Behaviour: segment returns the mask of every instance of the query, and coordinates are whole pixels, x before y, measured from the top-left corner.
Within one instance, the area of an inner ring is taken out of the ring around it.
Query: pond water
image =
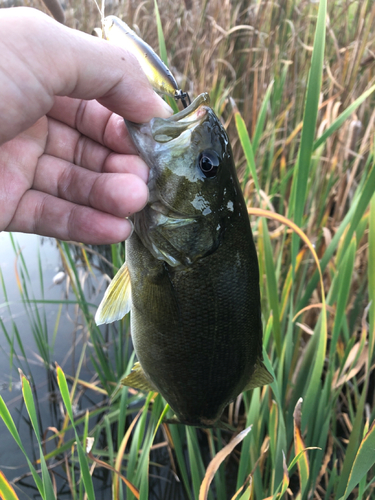
[[[6,329],[11,329],[13,319],[20,330],[23,344],[32,361],[35,345],[32,334],[29,330],[29,323],[26,311],[23,308],[15,270],[18,258],[14,250],[9,233],[0,232],[0,267],[6,291],[7,301],[2,287],[0,291],[0,316]],[[53,286],[53,278],[61,268],[61,260],[54,240],[21,233],[13,233],[13,239],[21,248],[32,284],[32,290],[35,298],[41,298],[41,285],[38,264],[38,253],[43,263],[43,281],[48,293],[49,298],[57,299],[61,298],[61,287]],[[9,379],[10,372],[6,368],[9,363],[9,351],[5,348],[0,354],[0,383],[5,383],[4,377]],[[56,320],[57,309],[52,307],[47,314],[48,321],[52,323]],[[0,343],[4,348],[4,341]]]
[[[54,396],[57,392],[55,377],[42,360],[33,332],[33,323],[38,311],[44,331],[48,332],[48,348],[45,344],[51,365],[57,361],[67,374],[74,374],[81,351],[81,346],[74,317],[74,306],[64,305],[61,312],[61,319],[55,332],[60,307],[56,304],[33,303],[34,318],[24,306],[17,279],[16,268],[20,269],[19,262],[20,256],[15,251],[9,233],[0,232],[0,269],[3,284],[0,289],[0,393],[11,413],[29,457],[34,459],[38,459],[38,446],[29,424],[29,419],[23,402],[18,368],[21,367],[26,376],[32,375],[35,391],[34,396],[40,421],[40,428],[46,430],[48,426],[61,426],[63,415],[60,402],[56,402]],[[26,234],[13,233],[14,244],[20,247],[28,275],[28,289],[29,298],[37,300],[44,298],[50,300],[60,300],[70,298],[65,282],[55,285],[52,279],[62,270],[61,259],[55,240]],[[16,484],[15,488],[20,500],[40,497],[33,488],[33,480],[28,476],[29,470],[24,456],[0,418],[0,468],[9,480],[27,475],[24,479]],[[110,486],[110,478],[106,472],[100,479],[100,484],[97,488],[97,498],[107,498]],[[92,406],[100,402],[100,398],[84,398],[80,402],[81,409]],[[89,364],[84,364],[80,376],[86,380],[90,379],[93,374]],[[16,328],[21,339],[22,347],[17,342]],[[68,489],[59,496],[69,498]],[[42,268],[42,276],[39,269],[39,261]],[[47,451],[53,449],[52,442]]]

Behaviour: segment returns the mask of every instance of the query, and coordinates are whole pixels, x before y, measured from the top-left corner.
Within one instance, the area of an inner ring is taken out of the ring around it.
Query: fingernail
[[[133,221],[129,218],[125,219],[130,223],[131,227],[131,230],[129,236],[126,238],[129,239],[131,237],[134,231],[134,225]]]

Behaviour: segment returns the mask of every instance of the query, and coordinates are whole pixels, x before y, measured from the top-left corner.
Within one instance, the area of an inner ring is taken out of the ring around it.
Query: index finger
[[[98,143],[118,153],[127,154],[138,154],[136,149],[125,125],[123,118],[107,109],[96,100],[88,101],[66,97],[57,97],[53,106],[47,115],[70,127],[72,132],[76,131]]]

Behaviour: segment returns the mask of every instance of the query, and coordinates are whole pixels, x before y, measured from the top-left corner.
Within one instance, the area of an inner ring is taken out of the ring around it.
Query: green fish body
[[[202,94],[186,109],[168,119],[155,118],[148,124],[126,123],[141,156],[150,167],[149,187],[150,197],[147,206],[133,217],[134,231],[126,246],[126,262],[108,289],[96,317],[98,323],[114,321],[131,309],[131,330],[134,346],[139,362],[123,384],[146,390],[157,390],[167,401],[182,424],[211,427],[218,423],[224,408],[244,390],[270,383],[273,379],[262,363],[262,333],[258,261],[246,207],[236,173],[230,144],[224,128],[208,104],[207,94]]]

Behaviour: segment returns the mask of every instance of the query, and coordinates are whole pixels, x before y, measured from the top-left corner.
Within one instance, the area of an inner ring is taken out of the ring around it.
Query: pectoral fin
[[[133,367],[129,375],[121,380],[121,384],[130,387],[140,390],[144,392],[156,391],[157,390],[147,378],[139,362],[136,362]]]
[[[256,363],[256,367],[254,372],[252,375],[250,380],[246,386],[245,385],[244,391],[254,389],[273,382],[273,376],[269,372],[262,361],[259,358]]]
[[[95,321],[97,325],[108,323],[121,319],[130,311],[131,305],[131,288],[129,272],[125,262],[117,273],[108,287],[96,313],[95,317]]]

